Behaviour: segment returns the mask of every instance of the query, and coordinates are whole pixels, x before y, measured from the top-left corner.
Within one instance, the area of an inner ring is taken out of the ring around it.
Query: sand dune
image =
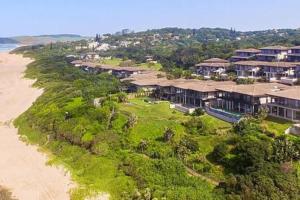
[[[31,60],[18,55],[11,55],[7,53],[0,53],[0,140],[0,185],[10,189],[14,197],[20,200],[64,200],[69,199],[68,191],[73,186],[69,176],[61,168],[46,166],[47,159],[46,155],[37,151],[37,147],[27,145],[19,140],[17,129],[14,128],[11,121],[29,108],[38,96],[42,94],[42,90],[30,87],[34,81],[23,79],[23,72]]]

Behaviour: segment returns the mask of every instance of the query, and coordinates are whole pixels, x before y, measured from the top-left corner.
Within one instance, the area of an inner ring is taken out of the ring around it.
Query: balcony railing
[[[292,85],[297,82],[298,79],[296,78],[282,77],[281,77],[280,81],[281,83],[286,84]]]
[[[239,121],[242,117],[242,115],[219,109],[210,107],[206,107],[206,112],[210,115],[211,115],[220,119],[231,123],[235,123]]]

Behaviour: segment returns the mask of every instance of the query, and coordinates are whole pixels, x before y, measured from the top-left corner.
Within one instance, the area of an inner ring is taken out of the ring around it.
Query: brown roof
[[[296,49],[300,49],[300,46],[293,46],[295,47],[291,47],[290,49],[295,50]]]
[[[75,61],[82,65],[88,67],[94,68],[98,68],[106,70],[124,71],[129,71],[133,72],[142,71],[146,71],[148,70],[140,67],[122,67],[107,65],[101,65],[94,63],[91,62]],[[75,64],[73,61],[72,64]],[[151,71],[150,69],[149,71]]]
[[[75,60],[70,63],[74,65],[78,64],[82,64],[84,62],[81,60]]]
[[[130,83],[140,86],[151,86],[156,85],[161,87],[165,87],[172,86],[178,88],[189,90],[192,90],[202,92],[211,92],[216,91],[216,88],[221,86],[222,85],[233,85],[237,83],[230,81],[214,81],[210,80],[206,81],[193,79],[179,79],[169,80],[164,77],[162,78],[157,78],[157,76],[158,72],[151,72],[153,73],[145,72],[140,73],[142,74],[133,75],[128,78],[124,79],[121,80],[123,81],[127,80],[129,81],[133,81]]]
[[[240,62],[236,62],[235,65],[250,66],[255,66],[255,67],[259,66],[264,67],[262,66],[276,67],[280,67],[289,68],[293,67],[300,66],[300,62],[272,62],[256,61],[238,61]]]
[[[291,88],[284,90],[278,91],[274,91],[267,94],[269,95],[279,97],[281,97],[290,99],[299,100],[300,102],[300,86],[292,86]]]
[[[289,50],[289,48],[287,47],[276,45],[278,46],[271,46],[260,48],[260,50]]]
[[[237,83],[230,81],[212,81],[194,80],[187,80],[185,81],[172,84],[172,86],[183,89],[196,91],[201,92],[212,92],[216,91],[216,88],[221,86],[222,85],[234,85]]]
[[[195,66],[197,67],[221,67],[225,68],[230,66],[230,65],[229,61],[223,59],[217,58],[212,58],[207,60],[206,61],[205,59],[203,63],[200,63]]]
[[[246,49],[239,49],[234,52],[239,53],[244,52],[249,53],[260,53],[261,51],[257,49],[253,48],[250,48]]]
[[[227,63],[230,62],[224,59],[216,58],[215,58],[211,58],[203,61],[205,62],[203,63]]]
[[[209,67],[216,68],[221,67],[226,68],[230,66],[230,63],[200,63],[195,66],[197,67]]]
[[[275,83],[257,83],[253,84],[241,85],[236,85],[222,86],[217,88],[217,90],[233,93],[236,93],[243,94],[255,97],[263,96],[267,96],[267,93],[271,92],[276,89],[279,89],[284,90],[291,87],[283,84]]]

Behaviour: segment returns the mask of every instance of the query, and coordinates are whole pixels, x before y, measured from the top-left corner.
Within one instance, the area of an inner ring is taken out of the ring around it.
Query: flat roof
[[[239,53],[244,53],[242,52],[249,53],[259,53],[262,51],[254,48],[248,48],[246,49],[239,49],[234,52]]]
[[[295,50],[300,49],[300,46],[293,46],[295,47],[291,47],[290,49]]]
[[[260,50],[287,50],[291,49],[288,47],[277,45],[273,46],[269,46],[260,48]]]
[[[300,62],[273,62],[257,61],[241,61],[234,63],[235,65],[250,66],[256,66],[254,67],[261,66],[278,67],[289,68],[299,66],[300,66]]]
[[[268,93],[277,90],[284,90],[289,88],[293,86],[288,86],[283,84],[277,83],[253,83],[255,84],[240,85],[236,85],[222,86],[217,88],[217,90],[232,93],[237,93],[252,96],[254,97],[267,96]]]
[[[229,61],[224,59],[218,58],[211,58],[203,61],[205,62],[203,63],[228,63]]]
[[[209,81],[199,80],[186,80],[186,81],[173,84],[171,85],[174,86],[174,87],[183,89],[196,91],[201,92],[212,92],[217,91],[216,88],[221,86],[222,85],[234,85],[237,83],[230,81],[215,81],[207,80]]]
[[[300,102],[300,86],[293,86],[290,88],[285,90],[279,91],[277,91],[269,92],[268,95],[278,97],[286,98],[290,99],[299,100]]]

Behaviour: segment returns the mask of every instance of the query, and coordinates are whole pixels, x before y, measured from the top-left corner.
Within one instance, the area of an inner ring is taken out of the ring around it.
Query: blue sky
[[[115,32],[126,27],[137,31],[155,28],[168,27],[198,28],[203,27],[218,27],[229,28],[233,27],[237,30],[257,30],[279,28],[300,28],[300,0],[0,0],[0,15],[1,23],[0,36],[30,35],[68,33],[73,33],[85,35],[92,35],[99,33]]]

